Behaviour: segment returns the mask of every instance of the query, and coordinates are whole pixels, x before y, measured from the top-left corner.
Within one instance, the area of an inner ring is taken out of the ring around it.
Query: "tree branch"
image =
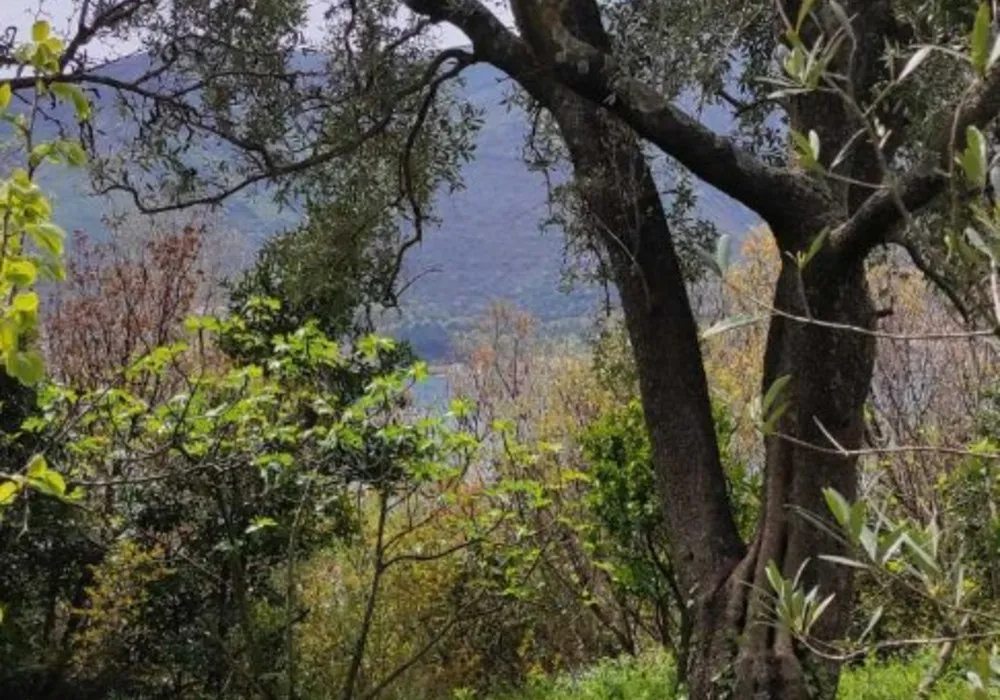
[[[952,168],[951,163],[953,154],[964,147],[967,127],[974,126],[981,129],[995,119],[1000,111],[1000,62],[969,90],[958,105],[953,105],[941,115],[938,133],[927,158],[898,179],[896,183],[873,194],[844,226],[831,237],[830,244],[835,251],[849,258],[862,256],[876,246],[889,240],[894,231],[914,212],[926,206],[946,188]]]
[[[627,75],[613,57],[572,35],[560,24],[550,28],[561,49],[553,66],[540,62],[525,42],[506,27],[478,0],[403,0],[410,9],[435,21],[452,23],[471,39],[477,56],[515,77],[530,92],[537,90],[540,79],[555,80],[614,113],[633,128],[640,135],[680,162],[699,178],[757,212],[776,229],[798,228],[803,217],[812,218],[830,206],[829,198],[809,178],[789,170],[768,165],[727,138],[710,130],[644,83]]]

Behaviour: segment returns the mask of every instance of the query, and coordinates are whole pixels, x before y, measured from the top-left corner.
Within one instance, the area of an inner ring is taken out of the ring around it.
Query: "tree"
[[[887,0],[670,1],[512,0],[513,29],[480,0],[357,0],[330,3],[331,52],[320,72],[290,67],[303,8],[299,2],[241,3],[198,1],[123,0],[81,4],[79,30],[60,57],[61,82],[116,89],[139,119],[138,144],[163,165],[149,168],[155,189],[121,159],[106,161],[97,178],[105,191],[126,191],[149,212],[215,201],[268,178],[286,183],[320,165],[361,166],[355,154],[402,159],[398,177],[416,229],[400,250],[419,240],[430,178],[414,182],[411,154],[423,127],[449,121],[428,118],[443,83],[472,63],[487,62],[505,73],[551,120],[566,148],[587,229],[617,287],[633,349],[673,564],[681,587],[690,595],[693,637],[687,676],[693,697],[828,697],[836,686],[837,666],[821,663],[784,630],[758,624],[768,607],[768,567],[789,579],[813,556],[840,550],[836,540],[793,512],[825,513],[824,488],[854,499],[864,416],[875,361],[877,313],[866,281],[866,262],[873,252],[889,244],[902,247],[970,321],[982,318],[988,296],[976,285],[956,293],[956,284],[996,274],[996,211],[979,206],[977,222],[968,213],[989,179],[987,131],[1000,110],[1000,66],[991,50],[992,16],[988,3]],[[775,409],[765,416],[765,470],[760,525],[748,542],[739,536],[726,488],[696,324],[664,210],[649,164],[653,148],[758,214],[771,228],[781,256],[764,356],[762,403]],[[94,35],[142,29],[150,65],[137,79],[115,79],[94,68],[81,50]],[[835,596],[811,633],[830,640],[844,635],[851,607],[851,571],[813,559],[802,579]],[[728,137],[715,132],[677,106],[684,88],[731,107],[741,127]],[[473,49],[437,51],[427,37],[430,26],[450,23],[469,38]],[[199,149],[184,149],[195,137],[224,144],[234,155],[231,162],[206,165]],[[693,69],[681,67],[692,43],[700,53]],[[179,148],[162,135],[180,130],[190,138]],[[14,78],[15,90],[32,90],[36,81]],[[734,38],[726,45],[706,38],[709,34]]]

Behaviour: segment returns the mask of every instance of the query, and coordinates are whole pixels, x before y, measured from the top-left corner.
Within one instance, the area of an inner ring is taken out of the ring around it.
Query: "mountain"
[[[390,330],[413,341],[419,350],[434,359],[446,356],[452,335],[468,328],[493,299],[507,299],[530,311],[551,329],[577,329],[602,301],[604,292],[595,286],[576,282],[567,291],[563,276],[563,235],[552,227],[541,229],[548,212],[544,175],[529,170],[521,156],[528,124],[524,114],[505,100],[509,85],[495,69],[476,65],[464,72],[463,96],[482,110],[483,125],[478,135],[475,158],[463,168],[464,190],[439,193],[436,207],[442,223],[428,231],[423,243],[408,256],[406,276],[419,278],[407,291],[401,311],[390,318]],[[53,194],[57,222],[68,230],[83,230],[97,239],[107,234],[102,218],[108,210],[128,214],[129,203],[89,195],[87,176],[78,172],[51,170],[43,183]],[[292,226],[300,216],[295,211],[277,208],[264,191],[232,198],[218,214],[218,226],[239,233],[249,251],[255,249],[266,236]],[[757,223],[755,215],[708,186],[699,186],[699,214],[715,222],[724,233],[739,235]],[[726,113],[708,110],[700,115],[712,128],[724,132],[730,127]],[[123,75],[136,74],[144,59],[135,56],[111,67]]]

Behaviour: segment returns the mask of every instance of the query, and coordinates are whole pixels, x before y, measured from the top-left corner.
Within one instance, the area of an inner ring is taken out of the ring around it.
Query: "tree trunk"
[[[567,87],[552,68],[560,48],[554,36],[566,31],[605,52],[611,49],[595,3],[584,1],[558,4],[514,3],[515,18],[531,52],[526,56],[498,39],[506,31],[483,14],[470,13],[463,25],[480,52],[513,77],[554,117],[571,158],[585,226],[604,252],[619,292],[634,355],[653,460],[669,535],[669,551],[685,601],[692,637],[687,659],[678,659],[693,698],[831,698],[836,689],[837,667],[807,656],[787,634],[766,623],[770,607],[765,568],[773,559],[791,579],[808,556],[836,552],[836,544],[798,513],[826,514],[822,490],[829,486],[851,499],[855,494],[856,466],[854,459],[798,446],[778,434],[767,438],[763,503],[758,533],[748,548],[739,536],[731,510],[717,444],[697,330],[658,191],[635,133],[595,102]],[[860,445],[865,401],[873,369],[875,348],[872,336],[774,315],[765,356],[764,391],[779,377],[787,375],[790,407],[778,425],[778,433],[810,444],[829,445],[824,429],[848,449]],[[769,208],[776,238],[786,253],[773,305],[786,315],[871,329],[875,321],[861,259],[846,263],[824,248],[801,272],[793,255],[807,248],[820,231],[843,220],[846,204],[811,191],[804,201],[775,191],[788,205]],[[802,583],[837,595],[812,632],[821,638],[836,639],[845,631],[851,607],[850,571],[814,559],[806,568]]]
[[[804,654],[787,633],[761,622],[771,617],[770,587],[764,571],[769,561],[777,562],[789,580],[808,559],[801,584],[808,589],[818,584],[823,595],[837,595],[810,634],[831,641],[843,637],[849,621],[852,595],[851,569],[816,559],[817,554],[839,554],[839,545],[801,515],[802,510],[829,520],[822,490],[830,486],[851,500],[856,494],[856,459],[795,445],[781,435],[833,448],[819,424],[841,445],[854,448],[861,443],[864,407],[873,371],[875,345],[873,335],[824,327],[775,315],[770,328],[765,358],[764,391],[779,377],[790,374],[789,397],[792,402],[775,435],[767,438],[764,494],[759,531],[746,556],[715,594],[699,602],[689,673],[693,698],[833,698],[837,682],[837,665]],[[820,257],[800,282],[797,265],[786,260],[776,291],[774,307],[792,315],[871,329],[875,318],[861,262],[845,269]]]
[[[776,435],[767,439],[766,484],[758,536],[747,549],[736,531],[718,452],[697,331],[659,196],[637,141],[613,119],[571,93],[556,89],[546,100],[569,149],[586,216],[610,261],[634,352],[657,478],[671,535],[670,552],[683,589],[692,598],[692,646],[686,668],[692,698],[789,698],[833,697],[837,680],[837,666],[806,659],[790,638],[763,623],[770,610],[765,567],[773,559],[791,579],[805,559],[817,552],[835,553],[837,545],[790,507],[823,516],[826,512],[821,489],[831,487],[851,499],[855,492],[855,460],[799,447]],[[778,376],[791,375],[788,390],[793,405],[780,422],[779,432],[818,445],[830,445],[817,421],[844,446],[857,446],[861,440],[863,407],[872,373],[875,346],[872,337],[774,316],[765,357],[764,392]],[[786,259],[773,305],[787,314],[871,329],[874,317],[861,262],[844,269],[820,253],[800,275],[797,265]],[[805,570],[804,585],[819,582],[824,593],[837,595],[814,630],[821,638],[836,639],[845,631],[850,609],[850,571],[814,559]],[[805,230],[778,238],[808,243],[811,237]]]

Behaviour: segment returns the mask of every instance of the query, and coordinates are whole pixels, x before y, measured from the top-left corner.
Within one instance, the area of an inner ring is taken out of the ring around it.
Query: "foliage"
[[[668,656],[655,654],[648,657],[605,661],[583,671],[554,678],[538,678],[527,687],[515,692],[489,695],[490,700],[567,700],[579,698],[590,700],[615,700],[623,698],[645,698],[660,700],[677,697],[666,690],[674,673],[673,663]],[[837,692],[837,700],[912,700],[927,665],[927,658],[919,656],[911,659],[891,659],[848,667],[843,674]],[[961,678],[950,676],[943,680],[930,696],[931,700],[967,700],[968,690]]]
[[[581,672],[552,678],[541,677],[533,679],[526,688],[515,692],[490,695],[491,700],[611,700],[615,698],[626,698],[640,700],[659,700],[669,697],[668,692],[675,674],[674,664],[668,655],[660,653],[643,657],[614,660],[604,660]],[[456,693],[456,700],[465,697],[460,693]]]
[[[83,509],[62,527],[93,545],[72,557],[53,560],[69,589],[45,588],[45,542],[58,535],[47,518],[35,519],[34,510],[46,511],[49,503],[28,495],[9,506],[3,522],[4,540],[18,538],[14,523],[28,523],[22,545],[41,580],[26,579],[30,566],[3,586],[9,628],[32,634],[4,668],[5,688],[70,683],[92,690],[124,688],[137,695],[167,693],[179,672],[194,695],[225,684],[237,695],[274,693],[286,681],[284,656],[265,657],[264,649],[293,634],[301,613],[291,580],[296,562],[322,544],[351,535],[357,526],[347,490],[357,484],[387,494],[406,485],[437,482],[455,473],[471,443],[436,419],[407,420],[403,411],[409,386],[423,375],[422,365],[400,368],[383,365],[383,352],[393,350],[391,341],[369,337],[344,350],[312,326],[265,341],[256,337],[241,318],[191,320],[187,339],[153,349],[121,370],[120,382],[88,390],[48,384],[40,396],[42,416],[25,427],[37,434],[67,482],[59,484]],[[205,363],[203,349],[221,334],[239,343],[271,346],[262,364]],[[49,606],[58,624],[39,630],[34,624],[38,604]],[[36,656],[53,643],[67,651],[38,670]],[[160,384],[178,386],[177,393],[157,392]],[[254,306],[278,311],[263,299]]]

